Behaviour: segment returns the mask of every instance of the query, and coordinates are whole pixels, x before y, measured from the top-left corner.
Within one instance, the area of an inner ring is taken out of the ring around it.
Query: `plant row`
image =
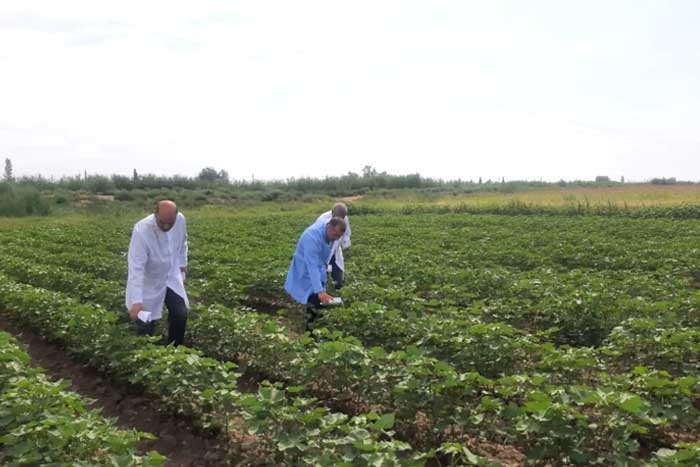
[[[32,465],[84,466],[162,466],[166,459],[155,451],[142,455],[138,454],[138,441],[145,439],[154,439],[153,435],[133,430],[124,430],[117,428],[112,420],[104,418],[98,410],[88,410],[86,401],[79,395],[68,390],[65,382],[50,382],[41,370],[29,366],[31,357],[17,345],[16,339],[4,332],[0,332],[0,462],[7,466]]]
[[[531,432],[518,432],[525,422],[541,416],[532,410],[531,397],[560,393],[568,403],[566,420],[572,421],[580,406],[590,405],[591,414],[580,419],[593,426],[608,425],[619,419],[631,424],[630,418],[642,417],[635,423],[645,429],[638,433],[621,430],[604,435],[609,456],[633,456],[639,447],[641,434],[652,433],[656,442],[664,442],[660,434],[672,430],[691,431],[687,417],[693,418],[697,412],[692,403],[697,392],[697,379],[674,378],[666,372],[642,370],[663,383],[664,393],[650,393],[650,401],[639,396],[634,381],[640,378],[635,372],[609,377],[594,352],[583,349],[558,350],[552,346],[544,346],[540,361],[531,374],[489,379],[475,373],[460,373],[447,363],[427,357],[416,347],[403,351],[388,353],[379,348],[364,349],[357,340],[321,331],[317,333],[320,343],[308,338],[293,340],[275,322],[264,316],[216,307],[197,309],[199,317],[191,322],[190,337],[196,346],[223,359],[235,358],[255,368],[301,386],[298,390],[318,395],[323,400],[346,410],[370,407],[395,413],[398,430],[415,441],[423,437],[429,445],[469,435],[498,442],[510,440],[530,457],[555,456],[562,452],[590,462],[590,453],[579,453],[581,444],[600,450],[602,441],[595,431],[578,430],[575,443],[568,445],[555,436],[551,446],[541,446],[547,428],[538,428],[538,443],[532,444]],[[645,410],[630,409],[622,403],[587,396],[600,391],[640,401]],[[430,427],[428,431],[416,429],[417,416]],[[684,401],[677,407],[667,401],[669,396]],[[651,414],[663,413],[674,410],[665,417],[651,419]],[[627,445],[624,452],[619,452],[620,443]],[[514,381],[521,389],[513,393]],[[496,433],[509,433],[505,437]]]
[[[232,456],[244,456],[244,461],[232,458],[232,463],[275,465],[421,465],[430,454],[417,453],[407,444],[392,438],[393,416],[370,413],[354,417],[331,412],[310,399],[295,396],[296,388],[285,389],[279,385],[262,384],[256,393],[241,393],[238,389],[235,365],[203,357],[200,352],[183,347],[163,347],[136,336],[123,326],[118,325],[116,316],[103,310],[81,304],[60,294],[16,283],[0,274],[0,307],[18,321],[38,331],[48,339],[63,344],[71,354],[92,366],[140,388],[165,410],[191,420],[201,429],[219,433],[229,444]],[[256,457],[245,455],[257,449]],[[239,452],[242,446],[248,447],[244,453]]]

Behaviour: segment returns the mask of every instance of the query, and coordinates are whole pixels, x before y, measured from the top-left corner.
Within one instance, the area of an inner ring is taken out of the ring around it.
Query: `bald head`
[[[343,219],[347,216],[348,209],[346,205],[343,203],[336,203],[333,208],[332,211],[332,217],[337,217]]]
[[[164,231],[170,230],[175,223],[177,218],[178,210],[176,205],[173,201],[167,200],[163,200],[156,203],[154,213],[156,222],[159,228]]]

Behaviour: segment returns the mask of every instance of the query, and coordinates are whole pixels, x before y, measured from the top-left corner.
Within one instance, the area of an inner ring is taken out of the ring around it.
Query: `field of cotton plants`
[[[187,210],[190,260],[186,285],[192,304],[184,347],[164,347],[160,338],[137,337],[128,321],[123,299],[127,270],[126,256],[132,225],[145,214],[77,215],[0,222],[0,312],[4,330],[18,336],[0,335],[0,460],[7,465],[285,465],[289,466],[610,465],[688,466],[700,464],[700,233],[695,210],[619,212],[503,210],[483,213],[460,207],[351,209],[352,247],[346,251],[346,288],[330,292],[343,298],[344,306],[327,311],[312,333],[303,331],[302,309],[285,295],[282,285],[298,236],[323,211],[301,206],[290,210]],[[114,416],[99,412],[100,395],[83,395],[78,387],[50,381],[25,352],[27,337],[52,349],[49,353],[104,385],[115,385],[123,399],[138,397],[134,417],[113,406]],[[139,426],[140,411],[153,411],[161,422]],[[189,455],[179,439],[166,440],[188,431]],[[165,433],[164,425],[183,424],[179,434]],[[202,455],[185,461],[198,448]]]

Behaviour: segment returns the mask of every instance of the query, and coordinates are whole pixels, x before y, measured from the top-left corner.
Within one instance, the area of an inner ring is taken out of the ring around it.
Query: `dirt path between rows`
[[[345,202],[351,202],[359,200],[365,197],[363,196],[365,195],[353,195],[355,196],[350,196],[338,198],[342,201]]]
[[[227,464],[227,455],[219,440],[198,435],[183,421],[158,412],[154,408],[158,402],[135,393],[126,385],[112,381],[102,375],[71,360],[59,346],[48,343],[32,331],[18,326],[11,322],[6,315],[0,315],[0,329],[15,336],[31,357],[33,366],[43,368],[46,374],[53,380],[63,379],[71,382],[71,390],[96,401],[88,407],[101,409],[103,416],[117,419],[117,425],[124,429],[134,429],[154,434],[159,438],[151,441],[144,441],[141,446],[144,451],[155,450],[169,458],[165,466],[172,467],[218,466]]]

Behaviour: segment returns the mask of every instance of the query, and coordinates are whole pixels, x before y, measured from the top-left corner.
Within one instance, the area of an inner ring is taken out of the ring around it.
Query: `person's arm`
[[[187,232],[186,221],[184,215],[181,215],[180,219],[183,224],[182,228],[183,234],[179,250],[179,265],[180,269],[183,273],[187,272],[188,256],[188,249]]]
[[[143,286],[146,263],[148,259],[148,255],[145,242],[140,232],[135,227],[132,234],[128,252],[128,266],[127,295],[130,318],[135,320],[139,311],[144,310],[143,299]]]
[[[345,219],[346,223],[346,230],[344,234],[341,238],[340,243],[342,248],[345,249],[349,248],[351,245],[351,230],[350,225],[349,218],[347,215]]]
[[[318,294],[319,298],[322,303],[326,303],[332,299],[332,297],[325,293],[325,289],[322,282],[320,273],[321,269],[325,270],[325,262],[326,258],[322,257],[322,251],[320,243],[311,237],[307,237],[304,241],[304,251],[303,260],[311,281],[312,293]],[[319,267],[323,264],[323,268]]]

